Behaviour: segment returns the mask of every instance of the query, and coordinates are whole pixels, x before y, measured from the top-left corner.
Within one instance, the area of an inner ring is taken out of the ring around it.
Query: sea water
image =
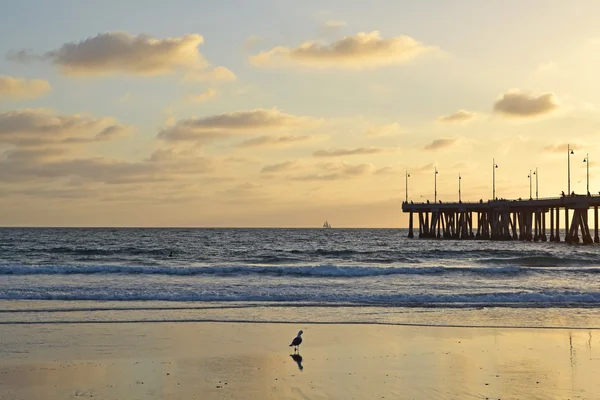
[[[443,240],[407,239],[407,230],[399,229],[45,229],[0,228],[0,323],[61,323],[144,321],[231,321],[309,323],[368,323],[428,325],[592,328],[600,326],[600,247],[544,242],[532,243],[515,241]]]

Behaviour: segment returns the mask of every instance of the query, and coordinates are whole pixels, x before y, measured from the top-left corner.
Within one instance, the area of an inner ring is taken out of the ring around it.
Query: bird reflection
[[[303,370],[302,361],[303,359],[301,355],[296,353],[295,354],[291,354],[290,357],[297,363],[298,367],[298,368],[301,372]]]

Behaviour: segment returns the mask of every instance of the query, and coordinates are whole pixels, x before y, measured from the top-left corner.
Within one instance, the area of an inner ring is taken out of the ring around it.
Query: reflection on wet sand
[[[304,367],[303,367],[302,363],[303,359],[301,355],[296,353],[297,354],[291,354],[290,357],[297,363],[298,367],[299,370],[302,371]]]
[[[195,324],[127,324],[36,326],[3,326],[0,360],[0,394],[11,399],[40,399],[55,400],[82,396],[101,398],[190,398],[201,395],[203,399],[238,398],[250,399],[351,398],[425,398],[429,399],[468,398],[578,398],[591,399],[600,398],[600,381],[596,378],[600,367],[600,353],[595,331],[577,330],[410,327],[363,325],[308,325],[313,339],[300,355],[287,352],[289,325],[199,323]],[[308,361],[310,368],[303,368]]]

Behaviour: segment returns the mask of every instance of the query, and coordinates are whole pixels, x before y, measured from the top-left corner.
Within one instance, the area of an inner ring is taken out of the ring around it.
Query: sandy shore
[[[361,325],[316,325],[213,323],[134,323],[130,324],[92,324],[0,325],[0,399],[163,399],[508,399],[600,399],[600,331],[576,330],[456,328]],[[290,357],[291,351],[287,345],[299,329],[303,329],[305,343],[301,346],[302,366]]]

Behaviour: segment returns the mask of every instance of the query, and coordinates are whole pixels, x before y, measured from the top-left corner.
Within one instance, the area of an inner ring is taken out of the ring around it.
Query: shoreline
[[[138,320],[116,321],[24,321],[11,322],[0,321],[0,325],[64,325],[100,325],[105,324],[109,325],[142,324],[234,324],[283,325],[314,325],[333,326],[337,325],[344,326],[352,325],[359,326],[377,326],[400,327],[455,329],[473,329],[540,330],[555,330],[600,331],[600,326],[596,327],[549,326],[519,326],[513,325],[509,326],[499,325],[466,325],[450,324],[444,325],[409,323],[373,322],[342,322],[296,321],[270,321],[238,320],[200,319],[178,320],[164,320]]]
[[[0,300],[0,326],[6,327],[11,325],[32,326],[103,324],[140,324],[247,323],[288,325],[292,324],[378,326],[457,328],[536,329],[580,330],[599,329],[600,308],[590,307],[557,308],[469,307],[452,308],[436,307],[403,307],[351,305],[271,303],[250,302],[178,303],[154,301],[108,302],[90,301]]]

